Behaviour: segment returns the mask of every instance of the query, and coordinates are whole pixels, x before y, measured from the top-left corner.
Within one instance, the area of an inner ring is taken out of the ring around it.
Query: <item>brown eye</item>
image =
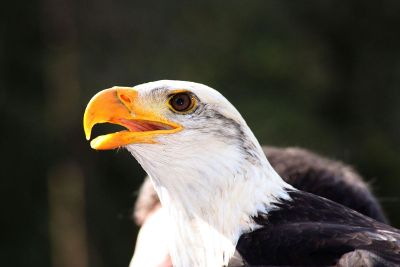
[[[174,110],[180,112],[185,112],[193,108],[195,100],[194,101],[193,96],[187,93],[177,93],[170,98],[169,103]]]

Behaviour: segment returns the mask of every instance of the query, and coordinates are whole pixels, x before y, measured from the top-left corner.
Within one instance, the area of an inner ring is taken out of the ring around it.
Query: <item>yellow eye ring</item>
[[[177,113],[184,114],[190,113],[197,105],[197,101],[193,94],[192,94],[188,92],[177,92],[169,97],[168,102],[168,104],[171,110]]]

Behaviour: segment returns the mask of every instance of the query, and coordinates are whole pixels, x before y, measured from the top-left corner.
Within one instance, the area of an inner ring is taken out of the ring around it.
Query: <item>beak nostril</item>
[[[123,94],[121,94],[120,97],[123,101],[129,103],[130,105],[131,101],[130,98],[127,96]]]

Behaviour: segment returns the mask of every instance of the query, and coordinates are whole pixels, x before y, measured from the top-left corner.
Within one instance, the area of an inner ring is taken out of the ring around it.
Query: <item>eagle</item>
[[[129,87],[114,87],[101,91],[90,100],[85,111],[83,122],[86,138],[90,141],[92,128],[99,123],[110,123],[124,126],[126,130],[98,136],[89,142],[93,149],[104,150],[124,147],[133,155],[150,177],[167,217],[170,255],[174,266],[258,266],[328,266],[346,264],[346,260],[366,256],[374,266],[398,266],[400,262],[400,231],[323,197],[299,190],[284,181],[273,168],[264,154],[261,146],[241,115],[231,103],[217,91],[203,84],[181,81],[162,80]]]

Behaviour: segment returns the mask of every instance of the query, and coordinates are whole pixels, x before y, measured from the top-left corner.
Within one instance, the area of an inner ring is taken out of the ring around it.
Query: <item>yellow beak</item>
[[[86,108],[83,120],[83,126],[87,141],[90,139],[92,129],[96,124],[103,123],[111,123],[123,126],[128,130],[99,136],[91,141],[91,148],[98,150],[103,150],[112,149],[135,143],[157,143],[154,139],[155,135],[175,133],[181,130],[182,126],[166,119],[155,112],[142,107],[138,102],[138,93],[135,88],[127,87],[113,87],[99,92],[91,99]]]

